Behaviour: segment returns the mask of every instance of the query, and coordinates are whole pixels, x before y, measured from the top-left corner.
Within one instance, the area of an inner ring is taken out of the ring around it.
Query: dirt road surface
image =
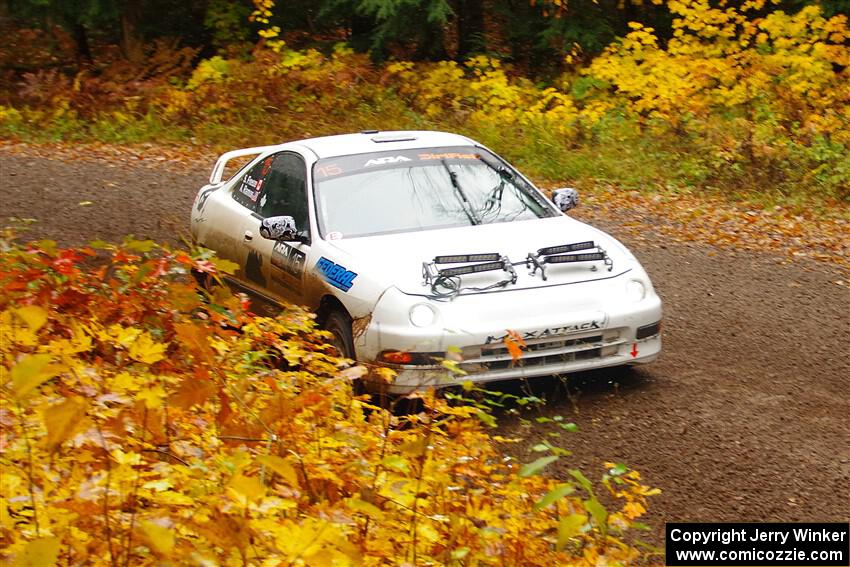
[[[665,243],[651,236],[653,219],[645,219],[649,238],[633,239],[618,229],[617,218],[604,218],[598,223],[629,244],[645,265],[665,303],[664,352],[660,361],[631,373],[601,372],[572,377],[566,390],[557,378],[536,381],[534,391],[547,396],[548,404],[527,416],[561,415],[581,428],[554,441],[575,453],[548,468],[550,474],[566,477],[568,469],[577,467],[597,479],[605,461],[622,462],[641,471],[645,482],[664,491],[651,501],[648,542],[662,545],[664,521],[849,521],[850,510],[850,292],[834,281],[848,276],[827,265],[808,262],[782,265],[772,255]],[[50,238],[71,246],[97,239],[116,241],[126,235],[175,242],[186,236],[190,205],[211,164],[201,163],[193,174],[166,167],[143,167],[116,160],[73,161],[0,152],[0,217],[37,218],[28,235],[32,238]],[[546,425],[524,426],[518,419],[504,415],[500,433],[528,435],[530,442],[517,448],[517,456],[528,461],[536,457],[526,448],[554,429]]]

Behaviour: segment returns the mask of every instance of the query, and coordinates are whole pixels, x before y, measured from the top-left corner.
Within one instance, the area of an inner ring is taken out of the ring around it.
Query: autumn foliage
[[[273,20],[274,1],[257,0],[252,20],[262,38],[249,59],[217,55],[189,65],[196,52],[161,43],[151,47],[147,64],[131,68],[125,62],[68,76],[53,70],[26,74],[20,88],[0,93],[0,135],[35,139],[199,142],[225,149],[366,129],[442,129],[463,132],[487,144],[538,177],[582,182],[583,188],[597,180],[630,187],[694,188],[776,196],[781,200],[815,195],[830,206],[850,199],[850,90],[850,31],[846,15],[825,16],[816,4],[789,13],[761,0],[732,5],[701,0],[670,0],[664,4],[669,14],[670,29],[661,30],[633,21],[628,32],[590,60],[567,54],[562,73],[542,80],[524,77],[523,70],[488,54],[462,61],[416,62],[397,60],[379,66],[340,42],[333,47],[292,49]]]
[[[596,489],[577,469],[560,483],[539,474],[558,454],[549,455],[525,465],[505,456],[508,440],[488,435],[480,408],[425,395],[420,412],[397,416],[352,393],[351,379],[357,372],[332,355],[309,314],[291,307],[276,319],[251,316],[246,302],[223,287],[202,295],[189,273],[193,270],[214,275],[230,267],[214,258],[158,248],[150,242],[132,241],[119,247],[101,243],[82,249],[63,249],[50,242],[7,246],[0,256],[0,355],[2,359],[0,558],[18,564],[157,564],[166,560],[211,565],[372,565],[382,564],[531,565],[629,563],[640,555],[625,539],[654,491],[641,484],[638,473],[612,464]],[[605,501],[617,502],[617,509],[606,510]]]

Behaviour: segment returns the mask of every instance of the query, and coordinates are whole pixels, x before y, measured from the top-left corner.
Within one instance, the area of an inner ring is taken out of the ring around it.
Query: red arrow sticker
[[[637,343],[633,344],[633,348],[630,354],[634,359],[638,354]]]

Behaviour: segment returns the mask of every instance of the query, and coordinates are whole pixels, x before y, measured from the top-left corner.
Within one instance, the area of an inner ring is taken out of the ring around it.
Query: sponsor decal
[[[337,163],[333,163],[315,167],[318,176],[323,178],[328,177],[339,175],[343,173],[343,170]]]
[[[247,175],[241,184],[239,191],[241,193],[247,197],[252,201],[256,201],[260,193],[262,182],[255,179],[249,175]]]
[[[389,157],[374,158],[369,160],[364,164],[363,168],[380,165],[385,165],[404,162],[409,162],[413,160],[404,156],[387,156]]]
[[[466,159],[473,160],[478,159],[478,154],[460,153],[424,153],[422,154],[418,154],[419,159],[425,161],[432,160],[455,159]]]
[[[296,278],[300,278],[303,272],[306,257],[305,253],[286,243],[282,242],[276,242],[273,248],[270,261],[271,265],[287,273]]]
[[[198,212],[202,212],[210,195],[217,189],[215,188],[210,188],[205,190],[200,193],[197,200],[197,204],[196,208]]]
[[[272,164],[274,160],[274,156],[269,156],[263,161],[263,165],[261,173],[261,176],[264,177],[267,175],[271,168]]]
[[[582,323],[576,324],[530,331],[525,332],[520,335],[524,341],[530,340],[565,335],[579,332],[590,331],[604,328],[605,324],[605,320],[592,320]],[[507,333],[499,336],[488,336],[485,342],[487,344],[503,342],[505,338],[516,338]]]
[[[384,152],[378,152],[322,159],[314,165],[313,172],[316,179],[321,180],[367,171],[424,165],[438,165],[439,160],[447,160],[454,163],[465,163],[474,162],[482,159],[482,154],[470,148],[461,146],[459,147],[404,149],[391,150],[392,153]]]
[[[321,273],[325,280],[332,285],[343,291],[348,292],[358,274],[348,270],[343,266],[339,265],[324,257],[321,257],[316,265],[317,270]]]
[[[339,240],[343,238],[343,233],[336,231],[332,231],[327,234],[326,239],[329,240]]]

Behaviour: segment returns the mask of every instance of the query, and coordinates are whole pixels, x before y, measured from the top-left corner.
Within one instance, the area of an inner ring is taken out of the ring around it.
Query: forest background
[[[152,564],[175,560],[212,564],[628,564],[661,562],[659,551],[641,543],[644,515],[656,490],[645,485],[639,473],[615,462],[587,475],[573,468],[559,480],[543,476],[547,466],[569,455],[568,442],[549,433],[520,456],[510,456],[518,440],[490,434],[495,408],[513,407],[532,425],[542,420],[569,436],[577,427],[569,421],[523,413],[543,400],[486,394],[468,386],[450,398],[425,397],[420,411],[396,416],[354,396],[349,381],[363,371],[333,357],[309,315],[294,307],[275,320],[254,317],[244,302],[221,287],[211,294],[197,288],[190,271],[218,274],[234,268],[202,251],[168,250],[149,241],[103,242],[68,250],[49,240],[21,245],[13,231],[0,236],[0,450],[0,558],[14,564]],[[795,2],[673,0],[647,3],[603,0],[422,0],[230,1],[0,0],[0,136],[9,144],[57,143],[84,152],[101,143],[140,148],[138,156],[168,145],[184,156],[348,131],[411,128],[456,130],[482,141],[541,181],[573,183],[600,202],[646,191],[693,216],[708,214],[704,202],[746,201],[736,235],[742,241],[766,235],[754,206],[791,211],[775,221],[782,234],[799,237],[809,216],[847,219],[850,196],[850,36],[847,0]],[[825,237],[843,263],[841,231]]]
[[[850,33],[847,22],[848,0],[711,2],[707,0],[634,1],[616,0],[410,0],[236,1],[6,0],[0,4],[3,33],[0,42],[0,135],[13,139],[188,144],[225,149],[366,129],[444,129],[458,131],[479,139],[541,180],[571,181],[584,189],[611,187],[666,192],[713,193],[810,210],[826,210],[850,199]]]

